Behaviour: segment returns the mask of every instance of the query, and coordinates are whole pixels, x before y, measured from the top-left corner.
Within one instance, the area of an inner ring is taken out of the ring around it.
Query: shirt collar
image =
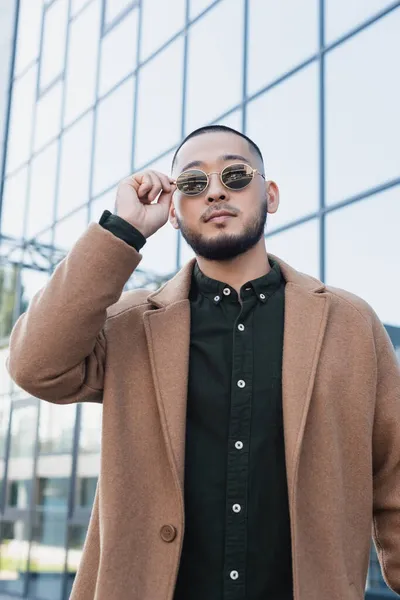
[[[216,305],[224,301],[238,302],[237,292],[232,287],[225,283],[208,277],[201,270],[196,260],[193,268],[192,283],[195,288],[203,295],[212,299]],[[271,269],[268,273],[260,277],[245,283],[241,288],[241,294],[242,298],[256,295],[261,303],[265,303],[268,299],[280,286],[283,279],[280,267],[278,262],[268,257],[269,262]]]

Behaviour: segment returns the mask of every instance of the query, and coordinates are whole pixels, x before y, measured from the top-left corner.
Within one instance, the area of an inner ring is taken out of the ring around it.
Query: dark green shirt
[[[174,600],[293,600],[290,525],[283,431],[282,392],[282,366],[285,283],[278,264],[270,259],[271,272],[247,283],[240,289],[243,304],[239,303],[237,292],[227,284],[206,277],[195,262],[190,292],[191,326],[187,410],[185,469],[185,532]],[[102,225],[118,235],[118,216],[103,218]],[[132,227],[132,238],[124,236],[125,241],[137,249],[145,244],[137,244],[137,230]],[[121,223],[126,235],[128,228]]]

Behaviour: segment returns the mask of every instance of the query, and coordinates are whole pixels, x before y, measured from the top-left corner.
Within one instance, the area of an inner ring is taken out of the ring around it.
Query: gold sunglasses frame
[[[207,180],[207,184],[203,190],[194,194],[188,194],[184,192],[177,188],[181,193],[189,197],[194,197],[202,194],[206,191],[209,186],[210,182],[210,175],[215,174],[219,176],[222,185],[231,191],[240,191],[244,189],[249,186],[254,179],[255,174],[259,174],[265,181],[265,176],[257,169],[253,168],[246,163],[240,163],[236,162],[226,166],[219,172],[213,172],[207,173],[199,168],[188,169],[182,172],[174,182],[177,186],[177,181],[181,175],[189,171],[193,170],[198,171],[202,173],[206,176]],[[241,188],[236,190],[228,186],[223,182],[222,177],[222,173],[228,168],[235,165],[244,165],[251,169],[251,179],[248,184]]]

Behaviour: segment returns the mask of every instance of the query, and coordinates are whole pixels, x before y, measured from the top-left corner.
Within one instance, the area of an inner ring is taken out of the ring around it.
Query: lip
[[[212,221],[217,222],[221,222],[231,217],[234,217],[235,215],[226,211],[217,211],[211,215],[206,221],[206,222],[210,222]]]

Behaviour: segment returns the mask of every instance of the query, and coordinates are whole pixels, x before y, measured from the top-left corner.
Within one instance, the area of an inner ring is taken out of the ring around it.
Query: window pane
[[[178,234],[181,236],[180,247],[180,266],[182,266],[195,256],[194,252],[193,251],[184,239],[180,233]]]
[[[95,163],[94,172],[93,195],[99,194],[109,186],[118,183],[119,179],[128,176],[130,171],[132,144],[132,130],[134,107],[134,78],[130,78],[112,93],[99,103],[98,108],[96,131]]]
[[[102,195],[91,203],[90,208],[90,221],[98,223],[99,220],[104,211],[104,210],[108,210],[114,214],[115,208],[116,193],[113,189],[112,191]]]
[[[34,451],[34,447],[36,436],[36,431],[37,415],[38,411],[37,402],[36,402],[30,406],[19,406],[15,404],[12,411],[11,434],[11,443],[10,456],[14,458],[20,458],[25,457],[33,460]]]
[[[39,453],[44,454],[67,453],[72,452],[73,435],[76,415],[76,405],[72,405],[60,406],[48,403],[42,403],[41,407],[39,425]]]
[[[92,147],[93,115],[91,111],[71,127],[64,135],[61,142],[61,160],[58,203],[57,210],[57,218],[60,218],[89,200],[89,182]]]
[[[155,234],[148,238],[146,244],[141,251],[143,258],[140,264],[140,269],[151,272],[158,275],[165,275],[174,273],[176,269],[177,243],[177,232],[168,221],[164,226],[159,229]]]
[[[82,415],[79,442],[79,451],[80,455],[88,453],[99,453],[101,440],[102,418],[102,406],[88,403],[82,403]]]
[[[343,288],[360,296],[372,306],[382,321],[389,325],[400,326],[400,290],[397,276],[399,265],[398,229],[400,221],[400,186],[391,189],[327,215],[326,227],[327,243],[327,284]],[[380,285],[371,285],[371,274],[378,274],[380,281],[385,282],[385,289]]]
[[[49,277],[48,273],[31,269],[26,268],[21,270],[21,291],[22,295],[21,310],[24,311],[26,310],[33,297],[47,282]]]
[[[82,508],[86,508],[91,509],[94,501],[98,478],[96,477],[82,477],[77,480],[77,505]]]
[[[62,596],[62,587],[65,558],[66,530],[66,514],[60,514],[55,511],[41,511],[35,514],[33,533],[33,538],[31,546],[30,563],[30,573],[28,589],[28,593],[31,597],[38,598],[42,600],[61,600]]]
[[[189,16],[190,20],[194,19],[197,16],[204,10],[212,3],[212,0],[189,0]]]
[[[31,492],[32,480],[28,479],[26,480],[21,480],[9,481],[8,488],[7,506],[10,507],[20,509],[28,509],[30,504],[30,496]]]
[[[27,229],[26,234],[29,239],[52,224],[54,217],[54,204],[55,188],[57,169],[57,163],[58,143],[56,142],[49,146],[33,159],[31,165],[31,177],[27,220]],[[52,242],[50,229],[46,237],[48,243]]]
[[[264,157],[266,177],[277,182],[281,193],[281,203],[277,213],[269,216],[269,231],[304,215],[317,210],[319,194],[319,122],[317,70],[316,65],[311,65],[248,104],[247,122],[248,126],[246,133],[259,145]]]
[[[34,104],[36,96],[36,86],[37,68],[35,64],[21,79],[15,81],[12,95],[11,104],[10,126],[8,137],[7,164],[7,172],[14,170],[21,164],[29,159],[30,153]]]
[[[318,51],[318,8],[319,0],[304,0],[300,2],[294,2],[290,0],[250,0],[249,27],[248,70],[248,93],[251,94],[277,78]]]
[[[380,11],[392,3],[390,0],[363,0],[363,3],[356,0],[325,0],[325,36],[328,43],[339,37]]]
[[[133,10],[129,14],[123,21],[111,30],[102,40],[99,94],[102,95],[115,85],[136,68],[137,48],[137,38],[138,10]]]
[[[268,218],[267,221],[267,232],[266,247],[268,252],[277,256],[289,264],[296,269],[315,277],[320,278],[319,261],[319,228],[317,220],[313,220],[289,229],[276,235],[268,237]]]
[[[133,3],[133,0],[106,0],[105,20],[106,24],[110,23],[126,8]]]
[[[1,219],[1,232],[3,235],[17,238],[22,238],[23,232],[26,201],[27,181],[27,168],[24,167],[11,177],[7,178],[4,185],[2,210]]]
[[[8,394],[4,394],[0,396],[0,458],[4,460],[6,446],[9,423],[11,402]],[[4,389],[6,381],[8,383],[7,388],[9,387],[8,372],[6,372],[5,361],[6,355],[8,355],[8,349],[0,350],[0,358],[1,362],[0,367],[0,372],[3,377],[0,386]]]
[[[70,25],[70,33],[67,64],[66,87],[66,99],[64,124],[70,123],[95,102],[95,93],[98,49],[100,32],[100,2],[97,0],[89,5]]]
[[[67,588],[67,596],[68,598],[72,588],[73,582],[79,566],[82,555],[83,547],[86,538],[87,530],[87,526],[75,525],[69,527],[68,534],[68,563],[67,567],[68,571]]]
[[[182,84],[183,76],[183,38],[180,37],[165,50],[144,66],[139,75],[139,88],[136,133],[135,162],[135,170],[176,144],[180,138],[181,130]],[[162,97],[159,96],[162,89]]]
[[[25,579],[28,565],[29,535],[29,531],[27,523],[21,520],[13,522],[2,522],[0,528],[1,535],[0,556],[0,591],[16,594],[23,594]]]
[[[42,3],[30,0],[20,0],[18,28],[17,46],[15,70],[15,75],[19,74],[38,56],[39,50],[41,28],[42,12]]]
[[[333,203],[400,176],[400,154],[399,150],[400,128],[400,87],[396,73],[398,69],[398,56],[400,56],[400,10],[397,10],[337,48],[328,53],[326,60],[326,149],[326,186],[328,203]]]
[[[188,51],[188,69],[186,119],[185,130],[188,132],[213,120],[233,106],[240,102],[242,98],[243,80],[243,39],[244,35],[243,16],[243,0],[228,0],[224,0],[193,25],[189,30]],[[221,27],[221,23],[225,23],[229,14],[229,26]]]
[[[40,83],[42,89],[49,85],[62,71],[64,67],[65,55],[65,43],[68,18],[68,5],[67,0],[57,0],[45,11],[43,44],[41,56]]]
[[[235,129],[239,131],[242,131],[242,110],[240,109],[241,110],[237,110],[230,114],[226,117],[217,121],[218,124],[224,125]]]
[[[63,88],[62,81],[52,87],[42,96],[37,104],[34,143],[34,151],[36,151],[54,137],[58,135],[61,127],[61,108]]]
[[[176,0],[172,3],[161,0],[144,0],[142,3],[142,24],[141,47],[141,61],[143,61],[164,44],[167,40],[172,38],[178,31],[184,28],[185,22],[185,10],[186,0]]]
[[[93,0],[72,0],[71,3],[71,16],[73,16],[79,11],[87,4]]]
[[[55,227],[55,245],[58,250],[62,250],[68,252],[85,230],[87,226],[88,211],[86,205],[84,208],[76,212],[72,215],[57,223]]]

